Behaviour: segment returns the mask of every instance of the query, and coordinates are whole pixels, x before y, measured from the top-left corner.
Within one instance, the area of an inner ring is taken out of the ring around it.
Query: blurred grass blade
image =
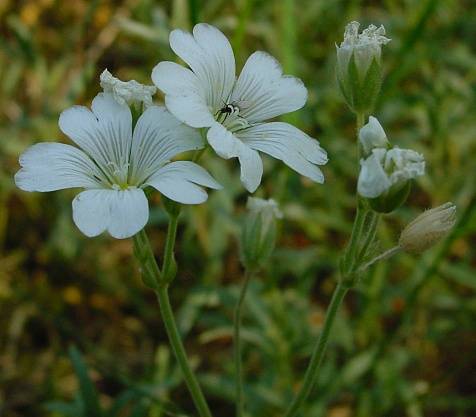
[[[69,350],[69,355],[75,372],[79,382],[79,387],[84,407],[84,417],[100,417],[102,413],[97,392],[92,380],[89,376],[87,367],[79,351],[75,346],[71,346]]]

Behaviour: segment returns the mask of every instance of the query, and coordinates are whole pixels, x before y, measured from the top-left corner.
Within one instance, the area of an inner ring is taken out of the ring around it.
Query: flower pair
[[[179,30],[171,31],[170,42],[172,49],[189,65],[188,69],[171,62],[162,62],[155,67],[151,79],[165,94],[166,108],[151,104],[156,87],[144,86],[134,81],[122,82],[106,71],[101,74],[101,85],[104,91],[93,100],[92,111],[85,107],[75,106],[61,113],[59,128],[81,148],[59,143],[40,143],[29,148],[20,158],[21,169],[14,178],[18,187],[27,191],[49,191],[78,187],[86,189],[73,199],[73,219],[80,230],[88,236],[95,236],[107,230],[115,238],[130,237],[142,229],[148,221],[148,202],[144,192],[144,187],[151,186],[172,200],[185,204],[197,204],[206,201],[207,195],[201,186],[217,189],[222,188],[203,168],[190,161],[169,162],[181,152],[202,149],[206,145],[198,128],[206,129],[206,140],[219,156],[227,159],[237,157],[241,166],[241,180],[248,191],[254,192],[261,182],[263,167],[259,151],[281,160],[297,172],[317,182],[323,182],[323,174],[317,166],[327,163],[327,155],[317,141],[288,123],[265,121],[300,108],[306,103],[307,90],[299,79],[283,74],[278,62],[265,52],[255,52],[247,61],[240,76],[236,79],[234,55],[228,40],[218,29],[205,23],[194,26],[193,35]],[[145,108],[134,127],[130,106],[137,110],[137,102]]]

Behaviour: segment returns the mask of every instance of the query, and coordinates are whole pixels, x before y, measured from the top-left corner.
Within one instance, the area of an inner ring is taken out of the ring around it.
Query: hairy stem
[[[213,417],[201,389],[197,379],[189,363],[174,316],[170,303],[168,290],[170,281],[174,278],[171,274],[174,258],[173,254],[178,223],[178,216],[170,215],[169,224],[165,246],[162,271],[161,273],[154,256],[147,236],[144,230],[134,236],[134,252],[140,264],[144,282],[148,283],[150,287],[154,289],[158,300],[161,313],[164,324],[171,347],[182,371],[187,386],[200,417]]]
[[[382,260],[388,259],[389,258],[401,251],[401,247],[400,246],[396,246],[388,250],[377,256],[367,263],[361,266],[359,269],[362,273],[364,271],[374,264]]]
[[[245,272],[244,281],[242,285],[237,303],[235,307],[234,316],[234,355],[235,377],[236,384],[235,389],[236,413],[236,417],[242,417],[244,413],[243,381],[242,369],[241,336],[242,315],[245,298],[252,274],[248,269]]]
[[[322,330],[312,355],[307,369],[305,374],[303,383],[299,391],[293,400],[284,417],[294,417],[305,402],[318,378],[318,371],[325,353],[328,342],[329,336],[335,320],[337,312],[349,288],[349,287],[342,283],[339,283],[334,291],[331,302],[328,308]]]
[[[182,371],[186,383],[200,417],[211,417],[212,415],[209,408],[197,379],[191,367],[176,324],[172,308],[170,303],[168,291],[168,285],[160,286],[156,292],[163,320],[171,347]]]

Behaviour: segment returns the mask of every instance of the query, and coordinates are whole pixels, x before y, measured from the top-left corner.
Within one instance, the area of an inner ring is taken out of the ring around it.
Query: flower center
[[[115,162],[111,161],[107,165],[109,169],[111,185],[113,189],[119,189],[124,190],[129,188],[130,184],[128,183],[129,167],[130,166],[129,162],[125,162],[119,165]]]
[[[235,132],[249,126],[248,122],[240,113],[240,104],[236,102],[233,102],[225,105],[215,113],[215,119],[224,126],[231,132]]]

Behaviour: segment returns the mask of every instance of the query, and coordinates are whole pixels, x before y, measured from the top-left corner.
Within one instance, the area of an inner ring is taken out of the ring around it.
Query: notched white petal
[[[252,54],[248,59],[236,83],[232,96],[232,101],[244,101],[248,103],[246,107],[240,113],[248,122],[252,123],[264,121],[286,113],[292,112],[301,108],[305,105],[307,98],[307,90],[301,80],[295,77],[283,74],[282,68],[278,61],[270,55],[261,51]]]
[[[144,112],[138,120],[135,128],[130,158],[131,162],[131,168],[130,179],[134,184],[139,185],[152,175],[168,161],[177,155],[184,152],[203,148],[205,144],[203,139],[199,131],[184,124],[176,118],[163,106],[151,106]]]
[[[208,141],[217,154],[223,158],[228,159],[235,157],[239,158],[241,170],[240,178],[247,191],[254,192],[260,183],[263,171],[262,161],[258,153],[245,144],[232,133],[219,123],[215,123],[209,130],[207,136]]]
[[[324,177],[320,169],[315,165],[323,165],[327,163],[327,154],[319,145],[318,141],[310,137],[300,130],[289,124],[280,122],[271,122],[256,125],[238,132],[237,135],[244,143],[254,149],[265,153],[277,159],[281,160],[292,169],[316,182],[320,183],[324,182]]]
[[[148,184],[155,188],[167,197],[182,204],[200,204],[207,200],[208,194],[199,186],[204,186],[215,189],[220,189],[221,185],[213,179],[209,173],[195,163],[188,161],[176,161],[168,164],[159,170],[148,180]]]
[[[107,230],[114,237],[120,239],[128,238],[139,232],[146,224],[148,220],[148,202],[142,190],[135,188],[124,190],[87,190],[77,195],[72,204],[73,208],[73,219],[78,228],[88,237],[96,236]]]
[[[132,136],[132,119],[129,107],[118,103],[111,94],[101,93],[94,98],[91,111],[85,107],[75,106],[62,112],[59,121],[60,129],[91,157],[103,170],[114,177],[117,170],[124,170],[128,160]]]
[[[18,187],[25,191],[36,191],[45,192],[78,187],[91,188],[100,186],[102,175],[90,158],[82,151],[72,146],[59,143],[40,143],[30,147],[20,156],[19,161],[22,168],[15,174],[15,182]]]
[[[170,44],[173,51],[188,64],[199,79],[204,88],[206,96],[207,104],[214,109],[218,108],[225,99],[229,96],[235,81],[235,60],[231,46],[227,38],[216,28],[207,24],[196,24],[193,30],[193,35],[187,32],[180,30],[175,30],[170,33]]]

